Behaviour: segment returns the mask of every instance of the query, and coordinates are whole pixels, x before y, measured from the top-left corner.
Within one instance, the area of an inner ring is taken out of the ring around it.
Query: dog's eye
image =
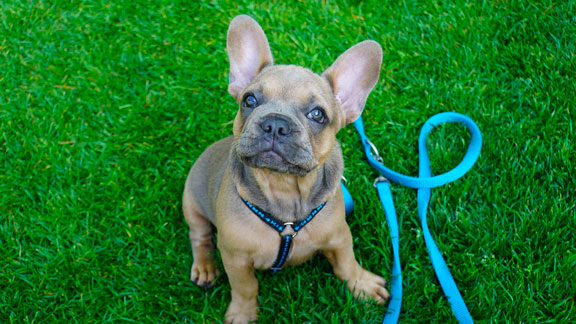
[[[242,104],[244,108],[253,108],[257,107],[258,103],[257,100],[254,95],[249,94],[245,96],[245,97]]]
[[[307,113],[306,117],[311,120],[320,124],[324,124],[326,120],[325,115],[325,114],[322,109],[318,108],[316,108],[314,109],[308,113]]]

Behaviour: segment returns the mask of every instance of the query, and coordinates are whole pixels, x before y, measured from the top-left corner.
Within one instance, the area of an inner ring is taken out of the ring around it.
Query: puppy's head
[[[277,172],[304,176],[324,162],[330,154],[336,140],[335,135],[342,127],[356,120],[361,114],[368,96],[378,80],[382,57],[381,45],[373,41],[364,41],[347,50],[321,75],[316,74],[310,70],[302,67],[290,65],[273,65],[273,59],[267,39],[261,27],[250,17],[242,15],[234,18],[229,27],[227,39],[227,49],[230,61],[230,78],[228,91],[236,100],[240,107],[234,122],[234,132],[237,155],[244,164],[253,168],[262,168]]]

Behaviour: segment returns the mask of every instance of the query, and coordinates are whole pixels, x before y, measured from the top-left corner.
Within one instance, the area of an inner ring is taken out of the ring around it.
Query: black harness
[[[242,198],[242,200],[249,209],[263,221],[279,233],[281,237],[281,241],[277,257],[270,269],[274,273],[281,270],[288,257],[294,238],[300,230],[314,218],[326,204],[326,202],[321,204],[310,212],[308,216],[303,220],[294,222],[283,222],[263,210],[257,206]],[[291,226],[294,233],[290,235],[282,235],[282,233],[287,226]]]

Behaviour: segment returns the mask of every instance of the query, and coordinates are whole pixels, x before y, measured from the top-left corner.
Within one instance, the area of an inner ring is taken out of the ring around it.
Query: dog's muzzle
[[[259,168],[264,168],[283,173],[287,173],[302,176],[311,171],[316,165],[309,136],[303,129],[303,128],[290,118],[279,114],[269,114],[247,125],[238,140],[237,153],[242,162],[250,167]]]

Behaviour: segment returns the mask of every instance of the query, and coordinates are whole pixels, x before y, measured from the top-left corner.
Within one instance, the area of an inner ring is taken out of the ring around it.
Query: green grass
[[[378,40],[385,50],[380,82],[368,101],[364,116],[368,134],[380,149],[387,165],[402,173],[417,174],[417,135],[426,118],[443,111],[457,111],[472,117],[483,131],[484,144],[478,164],[461,180],[433,191],[428,223],[476,323],[566,323],[576,320],[576,240],[575,175],[576,67],[576,3],[572,1],[365,1],[256,3],[155,1],[110,2],[109,1],[3,1],[0,5],[0,323],[171,323],[176,322],[219,323],[228,303],[230,288],[224,276],[213,290],[204,291],[189,281],[191,255],[181,208],[181,193],[188,168],[208,144],[229,134],[236,107],[227,91],[226,26],[239,13],[251,14],[266,30],[277,63],[301,64],[321,73],[343,50],[364,39]],[[260,271],[261,323],[379,323],[386,309],[356,301],[336,278],[326,260],[319,257],[274,277]],[[395,185],[393,190],[401,227],[401,253],[404,283],[403,323],[451,323],[455,321],[430,264],[416,215],[415,191]],[[347,177],[357,210],[348,219],[355,238],[355,254],[364,266],[389,278],[391,262],[390,235],[371,183],[375,175],[362,156],[352,126],[339,133],[345,155]],[[446,171],[458,163],[469,137],[459,126],[445,125],[433,132],[429,143],[434,171]]]

